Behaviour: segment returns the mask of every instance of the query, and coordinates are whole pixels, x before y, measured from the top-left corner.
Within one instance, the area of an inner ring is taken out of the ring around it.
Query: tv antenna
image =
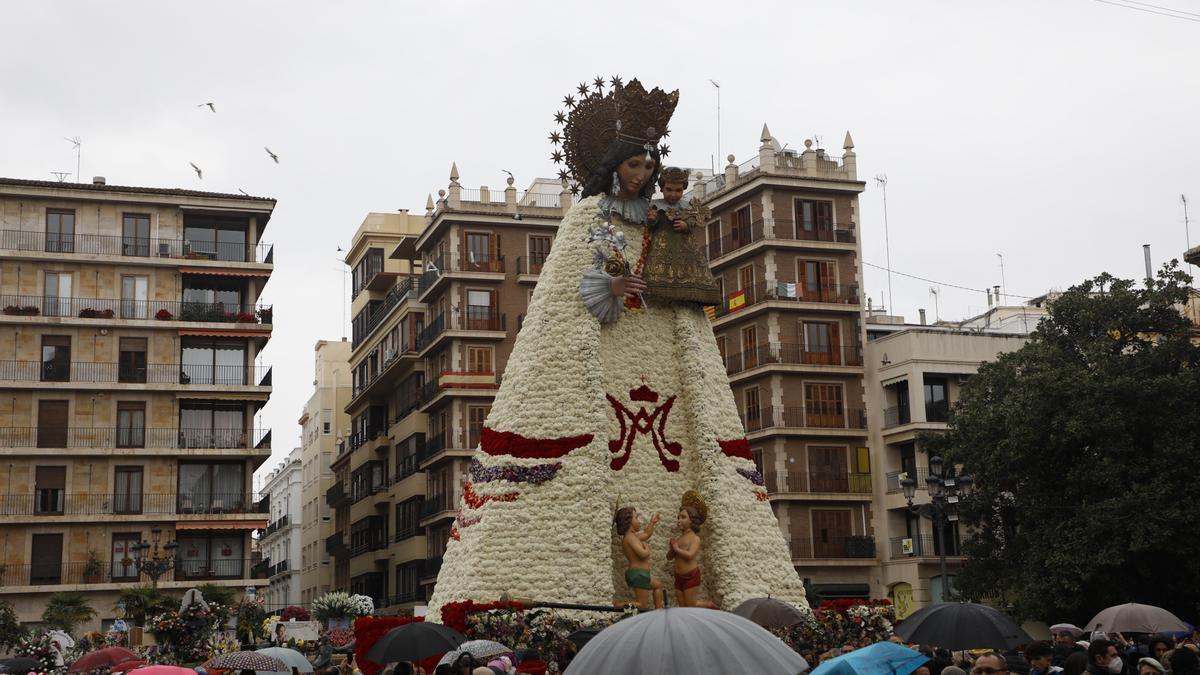
[[[1007,287],[1005,277],[1004,258],[1002,253],[996,253],[999,259],[1000,270],[1002,283],[1001,286],[1002,292],[1007,291]],[[1000,298],[998,297],[996,302],[1000,303]]]
[[[65,178],[70,175],[72,175],[71,172],[50,171],[51,174],[55,175],[60,183],[65,182]]]
[[[874,179],[881,188],[883,196],[883,207],[885,230],[885,249],[887,268],[888,294],[888,312],[895,312],[892,290],[892,267],[890,259],[890,238],[888,220],[886,189],[888,181],[886,174],[878,174]]]
[[[940,323],[940,318],[939,301],[940,291],[938,287],[931,286],[929,289],[929,294],[933,297],[935,305],[935,321]]]
[[[721,110],[720,99],[720,85],[714,80],[710,78],[709,82],[713,85],[716,90],[716,104],[717,138],[717,157],[721,157],[721,121],[720,114]],[[715,163],[712,169],[715,175]]]
[[[1181,194],[1180,198],[1183,209],[1185,228],[1185,240],[1186,250],[1191,250],[1190,237],[1190,224],[1188,210],[1188,202],[1185,194]],[[1195,268],[1190,262],[1189,267]]]
[[[64,137],[65,140],[72,144],[77,154],[77,170],[75,174],[77,178],[77,182],[81,182],[80,174],[81,160],[81,146],[82,142],[80,137],[76,136],[68,138]]]

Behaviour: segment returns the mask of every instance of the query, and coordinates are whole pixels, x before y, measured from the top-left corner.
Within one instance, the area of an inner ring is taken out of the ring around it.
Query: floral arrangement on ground
[[[315,599],[311,605],[311,613],[316,620],[323,622],[332,619],[351,617],[355,618],[369,616],[374,612],[374,604],[372,599],[368,596],[358,594],[352,595],[342,591],[331,591]]]
[[[771,630],[799,653],[814,657],[834,648],[839,648],[847,644],[858,646],[885,640],[893,634],[893,623],[895,619],[895,610],[889,599],[869,600],[844,599],[824,602],[812,611],[805,621],[786,629]],[[815,664],[818,660],[810,659],[810,663]]]

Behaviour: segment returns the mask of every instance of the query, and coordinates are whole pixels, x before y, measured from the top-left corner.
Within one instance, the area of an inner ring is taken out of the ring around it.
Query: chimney
[[[1143,247],[1145,271],[1146,277],[1148,284],[1153,280],[1154,276],[1152,270],[1151,256],[1149,244],[1144,244]]]
[[[993,304],[993,300],[992,293],[991,289],[987,289],[987,297],[988,307],[990,308]]]
[[[923,307],[918,310],[919,314],[919,321],[922,326],[926,325],[926,311]]]
[[[104,176],[94,176],[92,180],[92,185],[106,185],[106,180]]]
[[[993,288],[996,305],[999,306],[1002,304],[1001,295],[1001,288],[999,285],[995,285]]]

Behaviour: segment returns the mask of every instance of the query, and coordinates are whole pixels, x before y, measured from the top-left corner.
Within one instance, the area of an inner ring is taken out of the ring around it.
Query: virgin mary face
[[[618,189],[618,196],[625,199],[629,199],[637,197],[643,187],[649,182],[656,167],[655,161],[644,154],[635,154],[619,164],[616,170],[619,184]]]

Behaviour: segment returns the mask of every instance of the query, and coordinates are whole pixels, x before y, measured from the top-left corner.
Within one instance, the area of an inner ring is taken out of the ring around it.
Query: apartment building
[[[1,468],[0,525],[4,535],[0,597],[12,602],[23,622],[37,622],[50,592],[83,591],[98,614],[88,631],[113,618],[118,589],[149,580],[136,561],[157,551],[178,554],[174,568],[156,580],[161,588],[186,588],[204,580],[240,588],[255,584],[250,532],[268,526],[264,505],[253,500],[251,476],[270,453],[270,431],[254,427],[254,417],[271,393],[271,370],[256,363],[271,335],[273,308],[257,303],[273,269],[273,249],[261,241],[276,202],[272,199],[174,189],[107,185],[102,177],[78,184],[0,178],[0,451],[8,457]]]
[[[870,591],[870,574],[879,557],[872,508],[872,474],[864,394],[860,217],[857,198],[866,185],[857,178],[856,156],[849,133],[845,137],[843,157],[834,157],[808,139],[800,151],[781,146],[764,124],[757,156],[738,165],[731,154],[724,172],[693,185],[690,196],[700,197],[712,213],[703,233],[693,235],[704,248],[726,301],[709,314],[748,438],[781,528],[790,543],[794,564],[815,598],[866,597]]]
[[[338,341],[319,340],[314,349],[314,392],[306,404],[299,421],[302,436],[301,541],[300,570],[300,602],[305,605],[333,588],[333,559],[326,550],[325,540],[334,535],[333,509],[326,503],[325,492],[335,483],[331,465],[337,450],[337,439],[350,436],[350,417],[343,411],[350,399],[349,340]]]
[[[464,189],[453,166],[448,188],[429,200],[424,218],[406,214],[371,214],[357,232],[346,261],[353,273],[352,397],[345,410],[351,417],[351,432],[334,461],[335,482],[326,494],[337,525],[327,548],[335,557],[334,586],[373,596],[385,612],[407,612],[425,601],[436,579],[461,493],[461,484],[530,298],[559,222],[572,198],[558,181],[540,179],[520,194],[509,177],[505,190]]]
[[[867,316],[865,357],[871,455],[876,471],[873,477],[874,495],[873,528],[881,545],[878,567],[872,582],[872,597],[890,597],[901,617],[929,604],[942,601],[941,553],[945,553],[951,589],[954,572],[964,561],[960,547],[963,535],[956,522],[945,523],[940,540],[932,520],[921,517],[909,509],[900,481],[907,477],[918,481],[913,502],[917,506],[931,502],[925,487],[930,461],[919,441],[920,434],[945,430],[951,406],[957,401],[963,386],[983,362],[995,360],[1000,354],[1021,348],[1046,312],[1039,298],[1026,305],[992,307],[982,314],[962,322],[939,322],[935,325],[905,324],[902,317],[873,314]]]
[[[301,601],[301,567],[298,563],[302,558],[302,448],[296,448],[265,476],[258,494],[267,496],[270,520],[258,541],[258,548],[267,571],[268,584],[260,591],[268,611],[281,610],[289,605],[298,605]]]

